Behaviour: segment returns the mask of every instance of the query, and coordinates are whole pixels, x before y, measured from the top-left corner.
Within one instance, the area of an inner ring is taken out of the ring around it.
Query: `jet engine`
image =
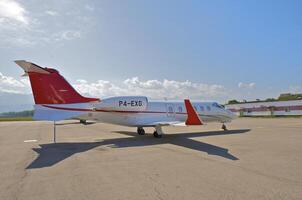
[[[147,109],[148,101],[147,97],[141,96],[122,96],[118,97],[113,97],[105,99],[102,99],[100,104],[98,105],[97,109],[109,110],[118,111],[144,111]]]

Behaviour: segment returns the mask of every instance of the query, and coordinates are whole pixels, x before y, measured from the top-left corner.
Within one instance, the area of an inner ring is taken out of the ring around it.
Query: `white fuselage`
[[[174,102],[164,101],[166,102],[149,101],[146,109],[141,111],[130,111],[106,109],[102,109],[102,102],[101,102],[93,106],[99,109],[92,109],[91,113],[89,111],[82,115],[78,117],[80,119],[98,121],[115,124],[127,126],[139,126],[143,127],[152,126],[157,123],[162,122],[171,122],[178,121],[185,122],[187,118],[187,112],[185,107],[184,102]],[[222,123],[229,122],[236,117],[233,113],[225,109],[214,102],[191,102],[194,108],[203,122],[220,122]]]
[[[70,119],[90,120],[103,122],[127,126],[136,126],[141,134],[142,127],[152,126],[156,128],[155,138],[162,132],[160,126],[179,125],[183,124],[188,125],[201,125],[205,122],[220,122],[222,123],[229,122],[237,116],[227,110],[222,106],[214,102],[192,102],[188,99],[179,102],[169,101],[149,101],[146,96],[122,96],[112,97],[104,99],[85,97],[79,94],[60,74],[58,70],[51,68],[44,68],[30,62],[23,60],[17,60],[16,63],[24,70],[25,75],[29,76],[35,102],[34,120],[41,120],[56,121]]]

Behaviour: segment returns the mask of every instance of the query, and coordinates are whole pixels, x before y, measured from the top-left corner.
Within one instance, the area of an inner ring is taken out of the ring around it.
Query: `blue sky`
[[[158,99],[167,97],[171,99],[188,97],[195,99],[216,100],[222,103],[232,98],[252,100],[258,98],[276,97],[282,92],[302,92],[302,26],[301,1],[226,1],[219,0],[211,1],[157,0],[153,1],[129,0],[98,1],[72,0],[61,1],[57,0],[44,1],[32,0],[0,0],[0,93],[30,93],[28,85],[20,76],[22,72],[12,61],[18,59],[24,59],[43,66],[51,66],[56,68],[80,91],[91,96],[131,95],[142,94]]]

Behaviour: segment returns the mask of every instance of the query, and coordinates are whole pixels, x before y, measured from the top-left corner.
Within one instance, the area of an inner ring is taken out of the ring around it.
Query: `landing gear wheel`
[[[137,129],[137,133],[140,135],[144,135],[145,134],[145,130],[143,128],[139,127]]]
[[[153,131],[155,132],[153,134],[155,138],[161,138],[162,136],[160,133],[159,135],[157,131]]]
[[[223,124],[222,127],[223,130],[226,131],[228,130],[225,124]]]
[[[85,120],[80,120],[80,123],[84,125],[87,125],[87,121]]]

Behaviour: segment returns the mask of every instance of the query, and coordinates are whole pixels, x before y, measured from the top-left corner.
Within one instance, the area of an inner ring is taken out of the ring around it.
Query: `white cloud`
[[[185,98],[200,99],[210,98],[225,95],[225,88],[220,85],[211,85],[199,83],[193,83],[189,81],[183,81],[165,80],[161,81],[157,80],[152,80],[142,81],[137,77],[132,77],[134,78],[126,79],[121,85],[116,85],[107,81],[100,80],[95,83],[90,83],[84,80],[78,80],[76,84],[74,84],[75,88],[79,90],[82,93],[92,96],[100,97],[105,96],[128,95],[143,95],[148,96],[154,99],[161,99],[165,98],[174,99],[181,99]]]
[[[110,83],[109,81],[99,80],[97,82],[93,83],[89,83],[88,81],[84,80],[77,80],[75,84],[73,84],[76,90],[83,94],[96,97],[113,96],[124,95],[128,93],[123,89],[120,87],[119,87],[114,84]]]
[[[13,0],[0,0],[0,15],[1,23],[13,23],[17,22],[22,24],[27,25],[29,24],[29,19],[26,15],[26,11],[24,7],[19,3]]]
[[[4,48],[12,46],[24,46],[28,47],[34,44],[34,40],[30,40],[31,34],[30,35],[32,25],[37,21],[31,18],[30,18],[27,11],[24,6],[16,1],[12,0],[0,0],[0,48]]]
[[[61,32],[54,35],[55,39],[56,38],[55,40],[73,40],[81,37],[81,32],[76,30],[65,30]]]
[[[1,86],[7,86],[11,87],[9,86],[16,87],[24,87],[24,85],[19,81],[13,78],[14,77],[4,76],[0,71],[0,82]]]
[[[253,83],[245,83],[239,82],[238,85],[239,88],[250,89],[251,89],[255,88],[256,84],[252,82]]]
[[[82,4],[71,1],[66,1],[63,3],[58,1],[46,6],[42,5],[37,7],[35,3],[30,1],[4,0],[0,0],[0,48],[23,47],[32,47],[53,44],[60,44],[64,41],[66,42],[82,38],[85,34],[91,30],[95,22],[94,18],[95,16],[94,12],[88,12],[86,10],[93,11],[94,7],[90,5],[83,6]]]
[[[89,82],[85,80],[81,79],[77,80],[73,85],[75,89],[84,95],[95,97],[107,97],[111,96],[134,95],[142,95],[147,96],[153,99],[161,99],[165,98],[172,99],[182,99],[186,98],[197,99],[211,99],[211,98],[224,96],[226,94],[226,90],[223,86],[219,85],[212,85],[199,83],[195,83],[188,81],[162,80],[164,81],[156,80],[150,80],[142,81],[137,77],[127,79],[119,84],[115,84],[109,81],[103,80],[99,80],[95,82]],[[6,76],[0,73],[0,92],[13,93],[27,94],[31,93],[30,85],[28,77],[25,77],[18,79],[8,76]]]
[[[85,5],[85,9],[89,11],[94,11],[96,9],[90,5]]]
[[[25,78],[20,78],[22,79],[18,80],[12,77],[3,75],[0,71],[0,92],[12,93],[25,94],[26,94],[30,93],[29,80]]]
[[[45,11],[45,14],[52,16],[58,16],[59,14],[59,13],[53,10],[49,10]]]
[[[161,82],[157,80],[148,80],[144,82],[141,82],[138,77],[134,77],[130,79],[126,79],[124,82],[124,84],[128,86],[129,88],[133,88],[150,89],[157,89],[162,87],[162,82]]]

